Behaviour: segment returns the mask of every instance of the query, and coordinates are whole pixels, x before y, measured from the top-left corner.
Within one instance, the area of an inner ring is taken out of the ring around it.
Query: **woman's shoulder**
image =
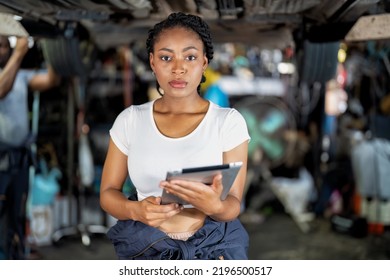
[[[134,105],[132,105],[127,108],[131,108],[133,110],[147,110],[151,108],[153,106],[154,100],[150,101],[140,104]]]
[[[152,107],[153,102],[151,101],[150,101],[145,103],[136,105],[131,105],[122,110],[117,116],[116,120],[118,121],[127,122],[133,122],[140,119],[145,119],[146,115],[148,115]]]
[[[225,117],[239,115],[241,114],[234,108],[230,107],[223,107],[210,101],[210,109],[211,113],[217,117],[218,117],[227,118]]]
[[[124,109],[121,113],[124,114],[138,114],[148,112],[152,107],[154,101],[149,101],[143,104],[131,105]]]

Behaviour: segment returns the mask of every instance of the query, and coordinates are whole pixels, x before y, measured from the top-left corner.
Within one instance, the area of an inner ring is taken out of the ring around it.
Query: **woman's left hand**
[[[202,183],[198,182],[184,180],[180,180],[162,181],[160,185],[163,188],[169,193],[175,195],[191,204],[196,208],[204,213],[209,216],[217,214],[221,211],[222,207],[222,202],[220,198],[223,190],[222,179],[222,175],[216,175],[213,179],[213,183],[210,185],[206,185]]]

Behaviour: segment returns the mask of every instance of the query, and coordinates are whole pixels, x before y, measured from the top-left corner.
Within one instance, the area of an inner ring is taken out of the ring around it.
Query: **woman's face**
[[[197,94],[197,88],[201,81],[202,75],[208,64],[208,61],[204,51],[203,43],[198,34],[191,30],[180,27],[175,27],[162,31],[155,42],[154,48],[154,52],[150,54],[150,65],[156,76],[158,82],[164,93],[172,96],[181,97],[191,94]]]

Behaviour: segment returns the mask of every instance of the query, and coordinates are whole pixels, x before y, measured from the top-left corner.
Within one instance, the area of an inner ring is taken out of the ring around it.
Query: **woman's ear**
[[[154,58],[152,53],[149,53],[149,63],[151,68],[153,72],[155,72],[154,69],[155,69],[154,66]]]
[[[205,71],[208,65],[208,59],[206,55],[207,54],[204,54],[204,58],[203,69],[203,73]]]

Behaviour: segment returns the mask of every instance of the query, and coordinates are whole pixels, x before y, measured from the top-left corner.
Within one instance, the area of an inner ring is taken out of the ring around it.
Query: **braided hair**
[[[193,31],[198,34],[203,43],[204,47],[204,51],[209,62],[213,59],[214,50],[211,35],[209,28],[207,24],[203,19],[198,16],[184,13],[180,12],[175,12],[177,13],[172,13],[164,20],[156,24],[153,28],[149,30],[148,35],[146,42],[146,46],[148,54],[153,53],[155,43],[158,38],[163,31],[171,28],[178,27],[182,27]],[[156,89],[161,96],[160,87],[156,80]],[[205,82],[207,80],[203,74],[202,76],[201,83]],[[200,83],[197,90],[200,95],[200,93]]]

